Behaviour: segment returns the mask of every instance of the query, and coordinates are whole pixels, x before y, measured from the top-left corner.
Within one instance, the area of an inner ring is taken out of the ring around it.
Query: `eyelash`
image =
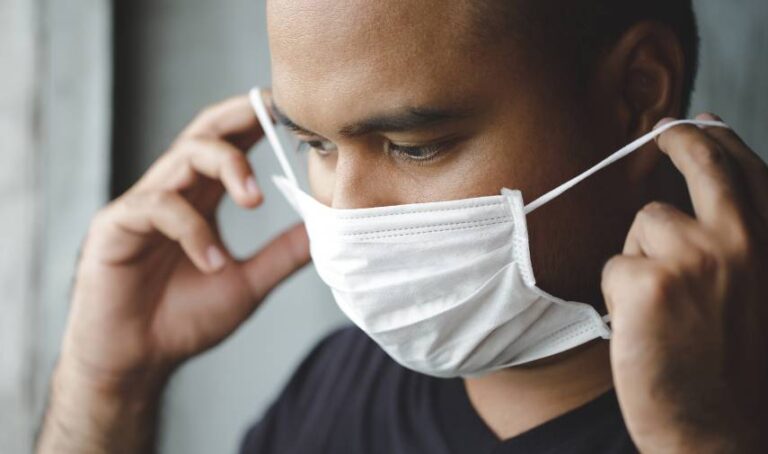
[[[423,146],[408,146],[398,145],[391,142],[387,142],[386,151],[391,154],[395,155],[400,159],[419,165],[423,165],[440,157],[448,147],[449,143],[447,142],[436,143]],[[323,149],[324,141],[314,140],[299,140],[297,151],[300,152],[312,149],[316,151],[321,157],[325,157],[329,151]],[[408,152],[422,153],[427,155],[427,157],[415,157]]]
[[[316,151],[322,150],[321,155],[323,157],[322,152],[327,152],[327,150],[323,150],[323,141],[317,140],[298,140],[297,152],[301,152],[308,151],[308,149],[312,149]]]

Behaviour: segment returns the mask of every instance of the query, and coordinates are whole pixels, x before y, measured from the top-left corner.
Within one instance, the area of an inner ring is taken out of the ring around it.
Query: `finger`
[[[247,157],[234,146],[221,140],[198,138],[188,138],[177,141],[173,148],[150,168],[135,186],[141,190],[150,192],[156,190],[179,191],[192,187],[198,180],[201,175],[220,182],[236,203],[245,207],[255,207],[263,201],[263,195]]]
[[[261,300],[282,281],[309,262],[310,258],[308,237],[303,222],[288,229],[272,240],[253,257],[243,262],[244,271],[255,298]]]
[[[747,181],[747,186],[749,190],[749,195],[754,207],[761,215],[764,221],[768,224],[768,166],[739,136],[732,128],[706,127],[705,131],[722,145],[724,149],[732,155],[738,164],[741,173]],[[722,121],[721,117],[708,113],[695,117],[698,119],[707,120]]]
[[[654,259],[621,255],[612,257],[606,264],[602,272],[601,287],[614,331],[627,333],[627,329],[654,330],[667,321],[684,315],[680,312],[685,310],[685,306],[675,304],[679,299],[680,279],[674,270],[670,270],[665,264]]]
[[[207,186],[192,186],[201,174],[220,181],[238,204],[248,207],[257,206],[261,201],[262,195],[247,159],[234,156],[236,151],[240,154],[262,136],[262,130],[246,96],[239,96],[209,107],[199,114],[181,134],[170,151],[165,153],[155,162],[134,187],[140,191],[175,190],[189,188],[186,194],[196,201],[197,206],[201,204],[199,199],[204,199],[204,205],[212,209],[217,205],[222,193],[220,189]],[[229,164],[223,164],[215,159],[213,155],[228,156],[222,160],[230,160]],[[187,149],[187,153],[178,152],[179,149]],[[204,149],[209,149],[211,153],[206,153]],[[185,155],[186,160],[179,157]]]
[[[646,257],[665,260],[678,260],[689,255],[691,251],[705,240],[698,224],[694,219],[672,206],[664,203],[652,202],[638,212],[627,236],[623,251],[624,255]]]
[[[151,193],[129,193],[113,205],[112,220],[123,231],[143,238],[157,232],[172,240],[178,242],[188,257],[202,273],[210,273],[215,272],[224,267],[228,259],[224,248],[203,216],[180,194],[170,191],[159,191]],[[137,247],[144,245],[146,240],[136,242]]]
[[[198,137],[220,139],[226,139],[242,150],[246,150],[262,137],[263,133],[249,100],[247,96],[243,95],[228,99],[205,109],[186,127],[179,137]]]
[[[235,147],[223,141],[197,139],[188,141],[179,150],[194,171],[212,179],[221,181],[229,194],[240,206],[253,207],[260,203],[263,199],[262,192],[258,185],[255,175],[246,156]]]
[[[641,295],[638,291],[638,284],[642,283],[641,278],[645,276],[652,276],[658,273],[660,268],[654,260],[638,256],[616,255],[609,260],[602,269],[601,288],[606,306],[614,326],[617,319],[616,314],[624,311],[624,306],[632,304],[649,295]]]
[[[726,229],[730,228],[732,223],[743,221],[743,200],[730,168],[729,158],[719,143],[699,128],[691,125],[680,125],[662,133],[657,139],[660,149],[668,155],[685,178],[697,218],[706,225]],[[668,119],[659,123],[656,127],[662,126]]]

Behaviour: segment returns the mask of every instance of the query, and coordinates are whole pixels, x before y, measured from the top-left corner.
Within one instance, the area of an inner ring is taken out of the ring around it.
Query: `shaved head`
[[[612,0],[483,0],[471,2],[475,13],[474,17],[476,34],[486,40],[497,41],[500,36],[509,35],[515,38],[529,54],[533,61],[547,65],[553,70],[574,75],[573,80],[582,85],[591,77],[600,57],[632,26],[643,21],[658,22],[670,28],[680,42],[686,64],[684,87],[683,112],[688,110],[698,68],[699,37],[692,0],[646,0],[629,2]]]

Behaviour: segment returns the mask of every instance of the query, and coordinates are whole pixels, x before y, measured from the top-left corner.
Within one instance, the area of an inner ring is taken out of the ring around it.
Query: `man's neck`
[[[609,390],[613,387],[610,364],[608,341],[595,341],[580,348],[528,365],[506,369],[478,378],[468,378],[464,380],[469,399],[476,411],[493,432],[502,440],[513,437],[542,424],[590,401]]]

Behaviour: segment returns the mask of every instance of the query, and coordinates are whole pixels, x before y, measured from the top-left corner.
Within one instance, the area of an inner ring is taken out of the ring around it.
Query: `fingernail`
[[[702,120],[709,121],[722,121],[722,119],[718,116],[712,113],[701,113],[697,118]]]
[[[247,193],[254,196],[259,195],[260,191],[260,190],[254,176],[248,176],[245,182],[245,188]]]
[[[225,258],[222,252],[215,246],[212,245],[208,247],[207,252],[208,263],[214,271],[217,271],[223,267],[225,263]]]
[[[666,124],[670,123],[673,121],[675,121],[675,119],[670,117],[668,117],[661,119],[653,128],[654,130],[659,128],[665,125]]]

